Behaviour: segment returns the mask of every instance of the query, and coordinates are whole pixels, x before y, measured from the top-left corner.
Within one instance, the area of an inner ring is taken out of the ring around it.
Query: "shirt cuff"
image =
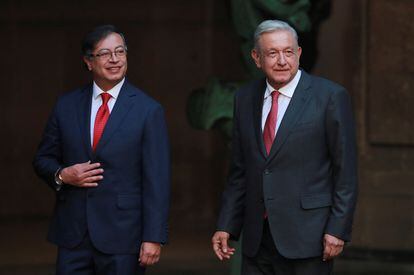
[[[63,182],[61,178],[60,179],[59,174],[61,170],[61,168],[58,168],[56,172],[55,171],[54,179],[56,184],[55,187],[56,191],[60,191],[61,187],[62,189]]]

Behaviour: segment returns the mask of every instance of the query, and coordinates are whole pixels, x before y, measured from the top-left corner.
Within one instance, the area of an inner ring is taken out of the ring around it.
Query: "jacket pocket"
[[[301,197],[301,205],[303,209],[312,209],[316,208],[327,207],[332,205],[332,198],[331,194],[313,194],[311,195],[305,195]]]
[[[117,204],[118,208],[123,209],[135,209],[140,208],[140,197],[136,195],[118,195],[117,202]]]

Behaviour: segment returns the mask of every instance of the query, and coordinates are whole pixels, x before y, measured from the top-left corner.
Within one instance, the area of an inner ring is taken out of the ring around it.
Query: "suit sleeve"
[[[335,236],[345,241],[350,241],[353,221],[353,216],[357,199],[357,183],[358,179],[357,172],[357,158],[356,147],[355,126],[350,99],[348,93],[343,89],[332,93],[327,111],[326,121],[329,151],[333,166],[333,180],[334,184],[333,195],[333,202],[329,219],[325,231],[325,233]]]
[[[242,228],[244,214],[245,186],[245,162],[241,146],[240,127],[240,114],[236,95],[234,103],[233,128],[232,139],[232,145],[229,175],[226,187],[222,195],[222,202],[217,225],[217,231],[224,231],[230,234],[232,239],[236,240],[239,238]]]
[[[55,174],[61,166],[61,140],[58,119],[58,103],[57,103],[48,120],[40,143],[39,145],[33,161],[33,166],[35,171],[37,175],[41,178],[55,191],[59,189],[59,187],[55,181]]]
[[[162,107],[158,105],[150,111],[145,123],[144,135],[142,147],[143,149],[143,207],[143,242],[149,242],[166,243],[168,239],[168,218],[170,199],[170,165],[169,144],[166,124]]]

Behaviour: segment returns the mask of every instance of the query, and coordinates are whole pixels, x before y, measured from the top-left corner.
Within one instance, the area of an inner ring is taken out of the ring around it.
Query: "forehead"
[[[124,46],[124,42],[121,36],[117,33],[112,33],[110,34],[99,41],[95,46],[95,50],[106,49],[113,49],[119,46]]]
[[[265,50],[274,48],[275,49],[279,49],[292,48],[297,46],[297,42],[294,37],[292,33],[286,30],[278,30],[276,31],[263,33],[260,37],[258,42],[259,42],[260,49],[261,48]]]

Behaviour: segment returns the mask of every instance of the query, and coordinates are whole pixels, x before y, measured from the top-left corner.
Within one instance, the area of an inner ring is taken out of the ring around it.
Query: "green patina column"
[[[230,142],[231,140],[233,109],[233,102],[234,92],[240,87],[241,83],[222,82],[218,78],[212,77],[209,80],[205,88],[200,89],[193,91],[187,102],[187,117],[191,126],[197,129],[203,130],[218,129],[226,140]]]
[[[310,71],[315,63],[317,56],[316,40],[319,24],[328,17],[329,13],[331,0],[231,0],[231,11],[234,28],[240,39],[242,56],[249,78],[236,83],[223,81],[216,77],[209,78],[207,85],[203,88],[195,90],[190,96],[187,103],[187,115],[190,125],[196,129],[205,130],[218,129],[230,145],[231,140],[233,109],[233,100],[236,90],[251,79],[259,77],[263,74],[258,70],[250,56],[251,49],[253,48],[253,34],[258,24],[267,19],[276,19],[286,21],[298,31],[300,45],[305,49],[302,54],[301,59],[301,67],[308,71]],[[241,263],[241,242],[231,243],[236,249],[236,253],[232,259],[231,266],[231,275],[239,275]]]
[[[231,0],[232,14],[233,23],[237,33],[241,39],[241,47],[242,55],[248,71],[251,77],[256,77],[261,74],[257,69],[250,55],[251,50],[253,47],[253,34],[257,26],[263,21],[269,19],[276,19],[286,21],[290,23],[295,28],[298,33],[302,33],[309,32],[311,28],[311,24],[308,12],[311,4],[309,0],[286,1],[280,0]]]

